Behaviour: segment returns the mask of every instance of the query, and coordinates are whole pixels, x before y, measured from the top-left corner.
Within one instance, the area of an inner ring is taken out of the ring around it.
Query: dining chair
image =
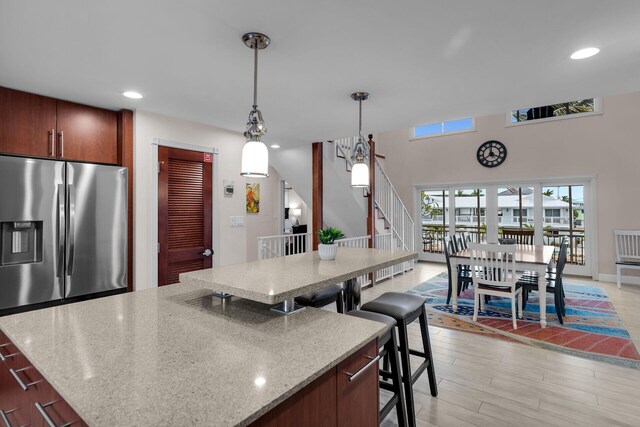
[[[564,237],[561,242],[558,258],[553,274],[546,277],[546,290],[554,295],[554,303],[558,320],[560,324],[564,323],[563,318],[566,314],[563,283],[563,271],[566,263],[567,257],[568,238]],[[529,293],[533,291],[538,291],[538,278],[533,276],[527,276],[523,275],[517,283],[522,287],[523,297],[523,311],[528,300]],[[539,303],[542,304],[547,302],[540,301]]]
[[[470,261],[474,291],[474,307],[473,320],[477,321],[479,307],[484,312],[485,304],[481,296],[494,296],[507,298],[511,300],[513,328],[517,330],[517,316],[522,318],[522,289],[518,284],[521,275],[516,271],[515,257],[516,245],[484,244],[470,244]]]
[[[445,236],[443,239],[443,248],[447,265],[448,279],[448,283],[447,306],[450,302],[453,288],[452,274],[453,276],[451,265],[450,256],[454,254],[455,252],[452,236]],[[456,273],[458,277],[457,295],[459,296],[461,292],[469,287],[472,283],[471,274],[469,269],[457,269]]]
[[[516,229],[502,228],[502,238],[516,239],[516,244],[530,245],[534,245],[534,229],[525,228],[523,229]]]

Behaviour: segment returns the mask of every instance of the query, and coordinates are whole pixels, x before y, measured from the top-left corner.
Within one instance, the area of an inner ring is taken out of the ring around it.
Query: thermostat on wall
[[[232,180],[223,180],[224,194],[226,196],[232,196],[234,193],[234,181]]]

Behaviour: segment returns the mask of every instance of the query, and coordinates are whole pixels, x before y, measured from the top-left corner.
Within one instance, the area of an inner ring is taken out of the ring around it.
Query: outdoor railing
[[[567,263],[575,265],[585,265],[585,233],[583,229],[571,229],[559,227],[545,227],[543,235],[543,244],[548,245],[555,246],[554,261],[557,260],[558,253],[562,237],[568,237]],[[449,226],[439,226],[423,225],[422,230],[423,252],[438,254],[443,253],[442,239],[449,234]],[[471,232],[473,242],[481,242],[486,241],[486,231],[482,228],[470,226],[457,225],[455,229],[458,232]]]
[[[562,237],[568,237],[567,258],[566,263],[576,265],[585,265],[585,231],[581,229],[570,230],[565,228],[552,228],[548,227],[544,229],[543,240],[544,244],[556,247],[553,258],[556,262]]]
[[[561,225],[568,225],[571,219],[567,217],[543,217],[543,222],[546,226],[548,224]],[[478,224],[478,216],[470,215],[457,215],[455,218],[456,224]],[[423,217],[422,221],[423,225],[441,225],[443,221],[443,215],[435,215],[433,216]],[[520,218],[516,216],[512,217],[498,217],[498,224],[517,224],[520,222]],[[523,217],[523,223],[533,224],[535,221],[534,217]],[[486,217],[481,215],[479,223],[486,223]]]

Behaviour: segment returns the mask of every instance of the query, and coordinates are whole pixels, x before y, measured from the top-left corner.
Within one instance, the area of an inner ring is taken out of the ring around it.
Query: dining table
[[[547,324],[546,313],[546,291],[547,285],[546,276],[547,269],[552,260],[555,249],[555,246],[541,245],[534,245],[516,244],[515,262],[517,271],[532,271],[537,272],[539,304],[540,310],[540,324],[543,329]],[[468,265],[470,261],[470,251],[467,249],[450,255],[451,267],[451,271],[457,271],[458,265]],[[453,311],[456,312],[458,304],[458,296],[455,290],[452,294],[452,299]],[[458,289],[458,274],[452,274],[452,289]]]
[[[337,284],[344,283],[345,304],[347,312],[358,307],[360,300],[360,285],[358,278],[391,266],[415,260],[418,256],[416,252],[399,250],[389,250],[362,248],[338,247],[336,258],[332,260],[324,260],[319,257],[318,251],[304,253],[236,264],[179,274],[180,283],[195,283],[201,287],[212,290],[214,296],[226,299],[233,297],[243,298],[271,306],[273,310],[283,314],[290,314],[304,309],[295,302],[295,297]]]

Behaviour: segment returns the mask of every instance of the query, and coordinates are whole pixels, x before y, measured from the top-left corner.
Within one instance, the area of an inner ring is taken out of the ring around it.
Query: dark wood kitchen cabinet
[[[57,134],[58,158],[69,160],[117,164],[117,112],[64,101],[57,101]]]
[[[56,157],[53,148],[56,129],[56,100],[51,98],[0,87],[0,152],[5,153],[41,157]]]
[[[113,164],[118,164],[118,116],[117,112],[0,87],[0,152],[4,153],[38,157],[58,158],[68,160]]]
[[[271,410],[250,425],[252,427],[294,427],[298,426],[315,427],[348,427],[352,426],[375,427],[379,426],[379,399],[378,364],[374,360],[378,353],[377,339],[370,342],[336,366]]]
[[[22,426],[43,427],[51,425],[62,426],[62,425],[87,426],[84,422],[30,362],[18,350],[0,330],[0,419],[4,424],[12,426]]]

